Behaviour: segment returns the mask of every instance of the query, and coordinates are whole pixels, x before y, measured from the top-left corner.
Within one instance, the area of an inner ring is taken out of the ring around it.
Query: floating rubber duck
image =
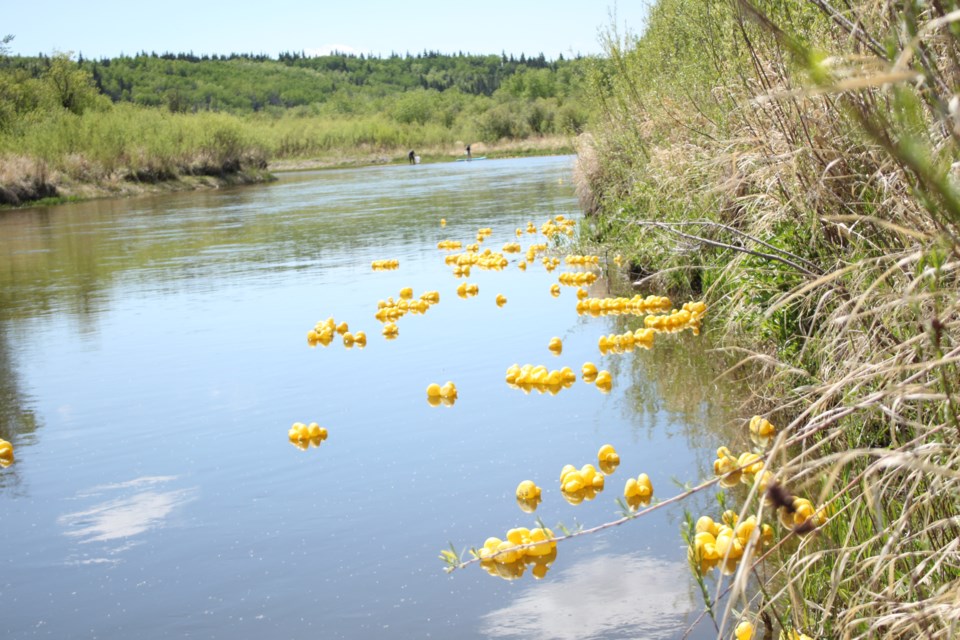
[[[558,337],[552,337],[548,344],[548,349],[556,355],[560,355],[562,351],[563,345],[561,339]]]
[[[440,221],[440,225],[441,227],[445,227],[447,223],[445,219],[441,217]]]
[[[739,623],[735,629],[735,636],[736,640],[755,640],[755,626],[749,621],[746,620]]]
[[[559,284],[553,284],[550,289],[550,294],[554,297],[558,297],[560,294],[560,288]]]
[[[594,382],[595,386],[603,392],[606,393],[610,391],[612,387],[612,377],[608,370],[602,370],[598,372]]]
[[[3,439],[0,439],[0,467],[7,467],[13,464],[15,460],[13,444]]]
[[[581,373],[583,378],[584,382],[591,383],[595,382],[598,374],[598,370],[595,364],[591,362],[587,362],[583,364]]]
[[[533,481],[525,480],[520,482],[516,490],[516,496],[518,499],[529,500],[535,499],[541,497],[541,490]]]
[[[521,510],[527,513],[533,513],[536,509],[542,499],[542,490],[533,481],[527,480],[520,482],[515,492],[517,503]]]
[[[507,298],[502,294],[498,294],[495,300],[498,307],[500,307],[504,306],[507,302]]]
[[[620,461],[620,457],[613,446],[609,444],[603,444],[598,452],[598,462],[602,465],[605,463],[609,463],[614,465],[618,465]]]

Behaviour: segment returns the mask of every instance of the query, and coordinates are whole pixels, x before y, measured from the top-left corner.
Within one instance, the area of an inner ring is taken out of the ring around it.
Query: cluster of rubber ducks
[[[557,268],[560,263],[560,259],[556,257],[544,256],[541,261],[545,268],[546,272],[551,272]]]
[[[361,348],[365,347],[367,343],[367,337],[364,331],[358,331],[355,333],[351,333],[346,322],[337,323],[332,316],[325,320],[317,322],[313,329],[307,331],[307,341],[310,346],[314,347],[319,344],[325,347],[329,345],[336,334],[341,335],[345,347],[351,348],[355,345]]]
[[[749,431],[751,440],[760,447],[766,447],[776,434],[776,427],[766,419],[756,414],[751,420],[749,424]]]
[[[736,513],[728,509],[721,515],[721,522],[716,522],[709,516],[701,516],[696,523],[693,543],[688,551],[688,559],[701,576],[719,566],[723,575],[732,575],[746,554],[751,538],[756,536],[753,549],[766,548],[773,542],[774,534],[773,530],[768,524],[759,524],[756,517],[752,515],[741,521]]]
[[[544,236],[551,239],[558,234],[565,234],[572,238],[574,231],[575,221],[571,219],[567,219],[562,215],[558,215],[551,219],[549,219],[541,226],[540,231]]]
[[[599,265],[599,256],[595,255],[566,255],[565,260],[566,264],[573,265],[582,265],[586,266],[593,265]]]
[[[690,329],[695,336],[699,334],[702,319],[706,311],[706,304],[701,301],[692,301],[684,304],[680,310],[673,310],[669,315],[647,316],[643,319],[645,327],[654,329],[663,332],[677,332]]]
[[[15,460],[14,455],[14,449],[12,443],[0,438],[0,467],[6,468],[13,464]]]
[[[539,253],[543,253],[547,251],[547,244],[543,243],[536,243],[529,246],[525,255],[527,262],[533,262]]]
[[[559,274],[558,281],[562,284],[570,286],[592,285],[597,279],[597,274],[593,272],[566,272]]]
[[[602,492],[605,486],[605,474],[597,469],[592,463],[586,463],[579,469],[570,464],[565,465],[561,470],[560,479],[561,494],[567,502],[573,505],[577,505],[585,501],[593,500],[598,493]]]
[[[599,470],[591,464],[585,464],[580,470],[571,465],[565,465],[561,472],[561,491],[567,501],[573,504],[578,504],[584,500],[592,500],[605,486],[605,476],[612,475],[620,463],[620,457],[612,445],[604,443],[599,450],[597,455]],[[517,485],[516,494],[517,503],[520,509],[527,513],[533,513],[542,500],[542,489],[530,480],[524,480]]]
[[[599,370],[593,362],[585,362],[581,371],[584,382],[589,384],[593,384],[604,393],[608,393],[612,387],[612,377],[608,370]]]
[[[402,288],[399,294],[399,299],[395,301],[392,297],[378,301],[375,318],[381,322],[394,322],[409,313],[422,315],[432,306],[440,302],[440,294],[436,290],[424,292],[418,299],[413,299],[413,291],[411,287]]]
[[[545,577],[557,554],[553,531],[548,528],[540,527],[534,529],[516,528],[507,531],[505,540],[495,537],[489,537],[481,548],[472,552],[480,561],[481,566],[492,575],[508,580],[514,580],[522,577],[527,567],[532,567],[531,573],[537,580]]]
[[[778,507],[778,518],[782,526],[791,530],[795,530],[799,533],[804,533],[813,528],[822,526],[827,520],[826,508],[816,509],[809,499],[801,497],[793,496],[791,505]]]
[[[452,381],[448,381],[442,385],[435,383],[428,384],[426,391],[428,403],[432,406],[438,406],[442,404],[449,407],[453,406],[458,397],[458,391],[455,385]]]
[[[328,432],[326,428],[320,426],[315,422],[308,425],[301,422],[297,422],[292,425],[288,432],[288,440],[298,448],[302,450],[307,450],[310,446],[319,447],[322,442],[328,437]]]
[[[505,253],[519,253],[523,250],[519,242],[511,242],[503,245],[502,250]]]
[[[441,250],[460,250],[462,247],[462,242],[454,240],[443,240],[437,243],[437,248]]]
[[[624,489],[624,497],[630,510],[635,510],[639,508],[648,506],[653,496],[653,489],[651,481],[649,477],[646,473],[641,473],[635,478],[629,478],[626,482]]]
[[[479,291],[479,286],[474,283],[469,283],[463,282],[458,287],[456,291],[458,296],[464,299],[478,295]]]
[[[595,316],[623,314],[642,315],[658,312],[664,312],[671,309],[672,303],[669,298],[663,296],[649,295],[645,298],[639,295],[629,298],[620,297],[608,298],[583,298],[578,300],[576,307],[578,314],[584,314],[588,313]]]
[[[645,328],[639,328],[634,331],[628,331],[622,334],[610,334],[605,336],[601,336],[598,340],[598,345],[601,353],[605,355],[609,352],[618,353],[628,352],[637,346],[647,349],[652,349],[655,334],[654,330]]]
[[[454,266],[454,276],[468,276],[470,272],[470,267],[475,266],[481,269],[499,271],[503,269],[508,265],[508,261],[502,253],[493,252],[489,249],[485,249],[482,253],[475,251],[470,251],[460,254],[452,254],[445,257],[445,264]]]
[[[493,233],[492,228],[486,227],[488,228],[480,228],[477,233],[476,238],[477,243],[481,243],[488,237]]]
[[[569,388],[576,380],[576,374],[568,366],[558,370],[549,370],[543,365],[534,365],[526,364],[522,366],[515,364],[507,369],[505,378],[508,385],[512,387],[521,389],[526,393],[535,390],[541,393],[549,393],[554,396],[562,389]]]
[[[759,492],[765,491],[773,479],[773,474],[768,470],[764,470],[764,463],[762,458],[759,454],[748,451],[736,456],[726,446],[722,446],[717,449],[717,459],[713,462],[714,474],[720,478],[720,485],[725,488],[729,488],[739,483],[750,485],[757,483]]]
[[[399,268],[399,260],[393,259],[386,259],[382,260],[376,260],[372,261],[371,265],[373,270],[376,271],[395,270]]]

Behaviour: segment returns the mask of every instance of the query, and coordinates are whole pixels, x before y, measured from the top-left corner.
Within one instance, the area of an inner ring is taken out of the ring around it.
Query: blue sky
[[[6,0],[0,23],[0,35],[13,34],[12,53],[24,55],[49,54],[55,51],[81,53],[86,57],[110,57],[142,51],[211,53],[250,52],[275,56],[282,51],[304,51],[312,55],[335,49],[359,53],[419,52],[426,49],[443,52],[537,54],[542,52],[547,56],[600,53],[599,31],[613,24],[611,17],[615,10],[619,29],[640,30],[649,0],[482,0],[471,2],[460,0],[366,0],[308,1],[274,0],[270,2],[182,0],[168,0],[157,3],[63,0],[46,1]]]

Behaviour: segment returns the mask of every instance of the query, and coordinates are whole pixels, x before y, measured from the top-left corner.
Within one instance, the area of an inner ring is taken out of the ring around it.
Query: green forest
[[[570,151],[570,138],[582,132],[591,118],[587,89],[592,60],[498,55],[446,55],[435,52],[372,57],[337,54],[309,58],[301,53],[283,53],[276,57],[246,54],[201,57],[188,53],[150,53],[93,60],[61,54],[29,57],[7,55],[12,36],[5,37],[0,58],[0,203],[12,204],[76,192],[78,185],[95,185],[122,192],[129,183],[149,183],[191,176],[242,176],[256,180],[270,164],[281,160],[310,159],[326,164],[397,161],[412,147],[429,160],[451,159],[467,144],[514,153]]]

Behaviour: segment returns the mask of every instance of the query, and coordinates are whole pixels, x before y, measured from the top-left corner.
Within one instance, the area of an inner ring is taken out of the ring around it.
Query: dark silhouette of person
[[[409,164],[415,164],[415,161],[416,155],[414,150],[410,150],[408,154]]]
[[[466,147],[466,150],[467,160],[469,160],[472,158],[471,151],[471,146],[469,143]]]

